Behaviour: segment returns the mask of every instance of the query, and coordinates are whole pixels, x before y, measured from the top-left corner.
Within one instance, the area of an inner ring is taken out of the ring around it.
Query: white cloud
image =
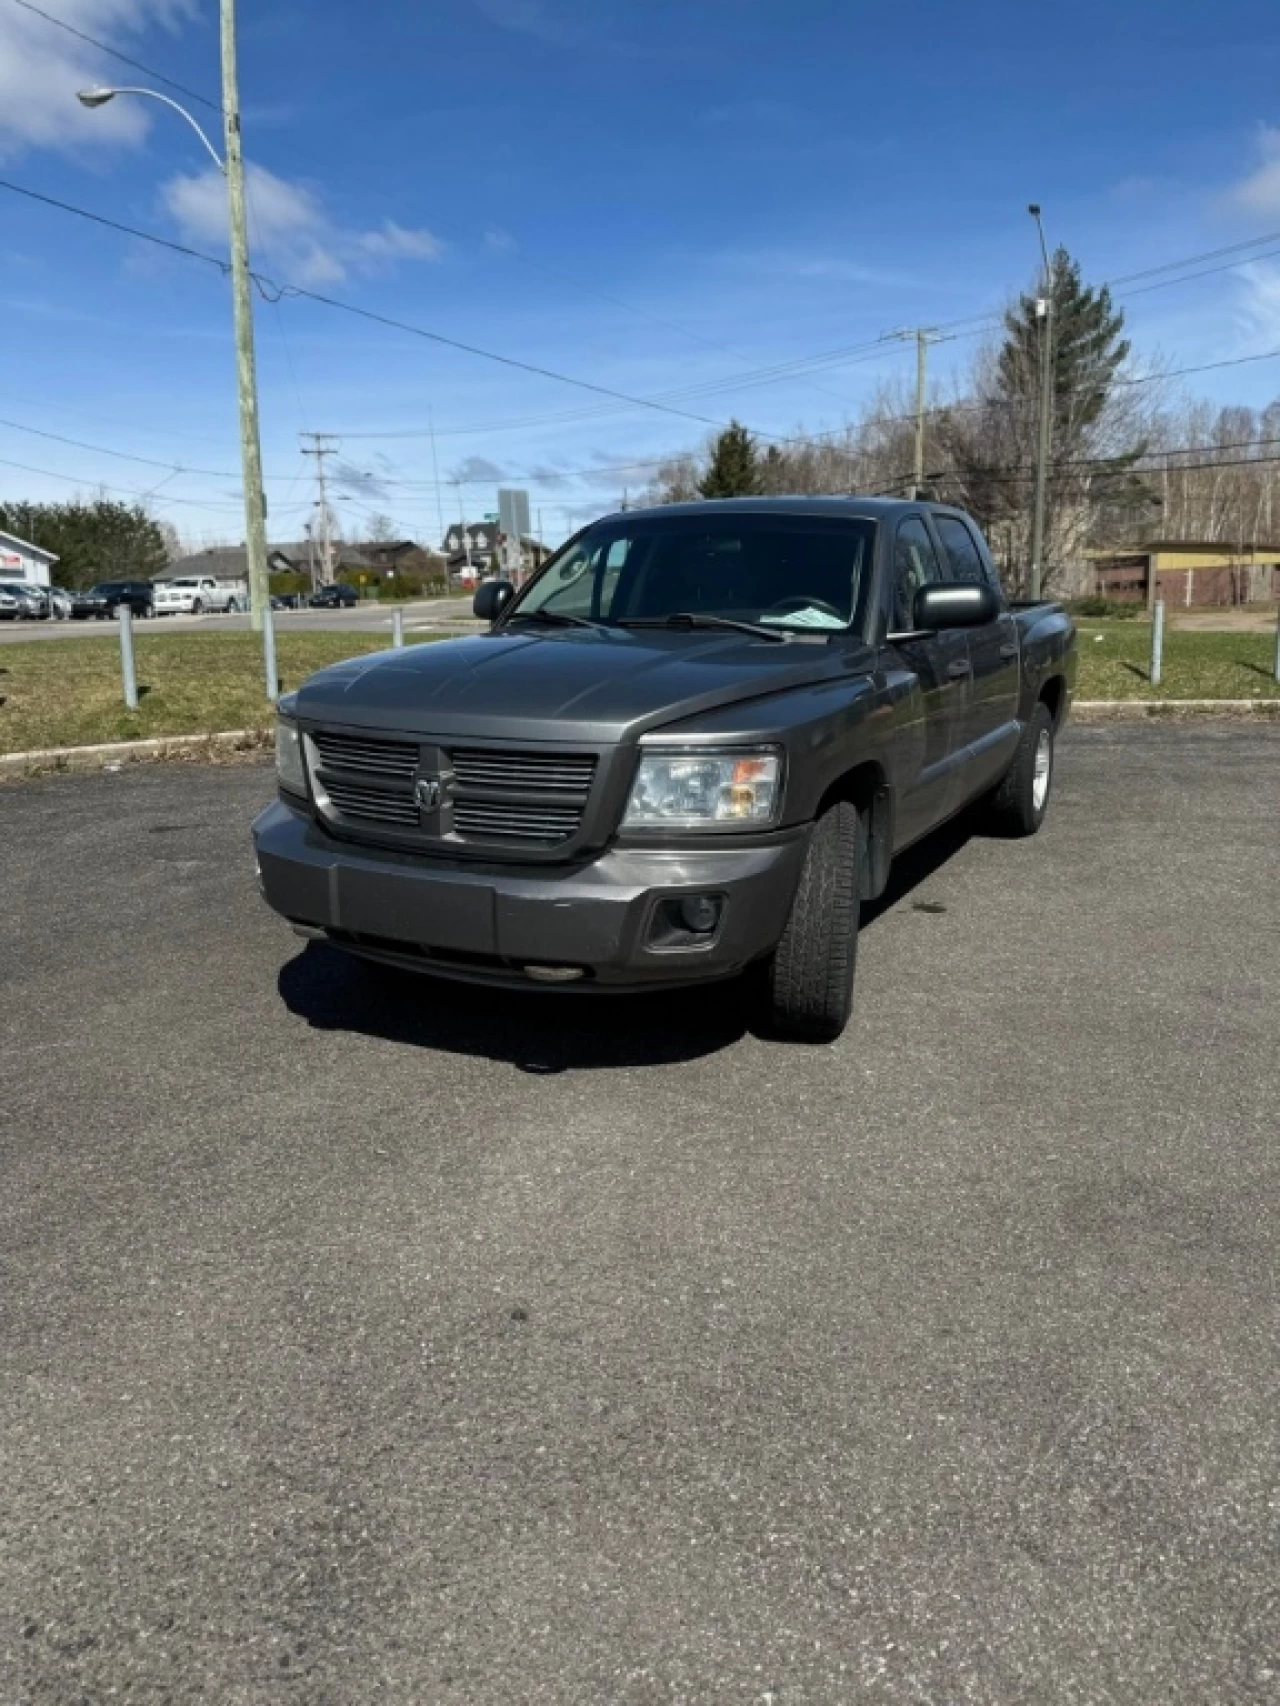
[[[1280,267],[1260,261],[1247,264],[1240,269],[1246,288],[1242,314],[1244,331],[1250,342],[1257,341],[1266,346],[1274,346],[1280,342]]]
[[[1258,128],[1257,139],[1258,165],[1230,191],[1229,200],[1237,207],[1255,215],[1270,217],[1280,215],[1280,129],[1263,124]]]
[[[0,7],[0,158],[12,158],[31,148],[77,149],[89,146],[99,149],[105,144],[136,145],[146,133],[151,119],[146,102],[119,100],[91,112],[74,99],[77,91],[91,84],[118,81],[122,67],[92,47],[31,12],[9,4]],[[59,0],[57,15],[76,29],[126,48],[147,27],[158,23],[173,29],[193,13],[195,0]]]
[[[567,33],[563,21],[541,0],[474,0],[477,9],[491,22],[504,29],[520,34],[524,34],[554,45],[564,42]]]
[[[441,252],[441,243],[427,230],[406,228],[388,220],[376,229],[348,229],[333,219],[316,193],[249,162],[246,169],[250,246],[257,263],[277,269],[286,280],[312,286],[337,283],[354,274],[372,274],[403,260],[435,260]],[[194,244],[225,246],[227,231],[226,187],[222,176],[211,169],[194,176],[177,175],[163,187],[164,203],[186,238]]]

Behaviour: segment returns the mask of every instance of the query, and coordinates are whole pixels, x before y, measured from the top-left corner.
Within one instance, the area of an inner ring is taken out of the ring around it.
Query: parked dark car
[[[321,587],[308,598],[308,605],[313,608],[353,608],[359,601],[359,595],[356,589],[343,583],[333,583]]]
[[[275,594],[271,595],[270,603],[273,610],[295,610],[301,607],[301,598],[299,594],[292,593],[290,594]]]
[[[113,616],[122,605],[127,605],[135,616],[149,618],[155,615],[154,590],[150,582],[143,580],[119,580],[99,583],[92,591],[102,599],[104,607],[103,615]]]
[[[1009,604],[980,531],[965,513],[939,504],[851,498],[735,500],[625,513],[599,521],[572,540],[521,590],[493,581],[477,590],[474,613],[492,624],[488,633],[348,660],[318,672],[280,703],[277,742],[280,797],[253,825],[264,897],[299,931],[369,959],[480,983],[647,990],[753,972],[775,1031],[816,1040],[837,1037],[850,1015],[860,904],[884,894],[894,856],[971,803],[1000,834],[1035,834],[1049,805],[1056,736],[1068,711],[1076,670],[1074,623],[1057,603]]]
[[[110,613],[106,600],[97,589],[76,589],[71,594],[71,619],[105,619]]]

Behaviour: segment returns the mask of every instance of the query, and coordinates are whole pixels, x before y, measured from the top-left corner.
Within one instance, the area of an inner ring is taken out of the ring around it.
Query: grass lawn
[[[141,704],[134,713],[123,706],[118,637],[113,629],[102,636],[8,644],[0,649],[0,753],[269,725],[272,713],[264,694],[260,636],[250,633],[155,635],[135,629],[135,652]],[[300,634],[276,632],[277,663],[286,691],[296,687],[311,671],[342,658],[386,648],[386,638],[347,632]]]
[[[1151,627],[1145,620],[1083,620],[1079,624],[1079,672],[1076,697],[1087,700],[1219,698],[1246,699],[1280,696],[1280,687],[1272,677],[1275,643],[1274,633],[1180,631],[1177,627],[1166,629],[1162,681],[1157,689],[1149,681]]]
[[[260,640],[252,633],[157,635],[135,630],[138,679],[142,695],[138,712],[127,712],[122,703],[118,640],[113,630],[99,637],[21,643],[0,647],[0,753],[151,737],[266,726],[271,714],[262,690]],[[1154,690],[1147,679],[1151,630],[1144,621],[1083,621],[1080,626],[1079,699],[1163,698],[1259,698],[1280,696],[1280,687],[1272,679],[1273,634],[1169,631],[1166,635],[1164,681]],[[386,648],[378,635],[277,633],[278,665],[287,691],[314,670],[344,657]]]

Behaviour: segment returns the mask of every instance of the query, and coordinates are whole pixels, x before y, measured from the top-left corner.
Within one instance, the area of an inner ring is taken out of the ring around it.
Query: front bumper
[[[305,813],[277,799],[252,824],[262,891],[267,903],[306,935],[319,935],[356,954],[468,981],[530,986],[528,967],[582,967],[584,978],[561,986],[573,990],[660,988],[732,976],[776,946],[786,922],[808,843],[808,825],[782,831],[744,846],[685,849],[613,848],[592,860],[562,867],[512,865],[405,856],[335,841]],[[709,940],[675,948],[653,941],[655,915],[665,899],[706,892],[723,898],[720,924]]]

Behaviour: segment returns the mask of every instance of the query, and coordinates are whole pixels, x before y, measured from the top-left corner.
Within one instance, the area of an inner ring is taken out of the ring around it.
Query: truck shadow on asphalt
[[[317,1030],[365,1035],[414,1047],[505,1061],[530,1074],[677,1064],[714,1054],[753,1034],[767,1039],[757,982],[750,977],[688,989],[640,995],[593,996],[543,990],[518,991],[458,983],[364,962],[322,943],[311,942],[281,969],[277,990],[288,1009]],[[952,821],[906,852],[895,863],[886,894],[862,907],[862,927],[867,929],[942,868],[969,840],[974,830],[967,815]]]

